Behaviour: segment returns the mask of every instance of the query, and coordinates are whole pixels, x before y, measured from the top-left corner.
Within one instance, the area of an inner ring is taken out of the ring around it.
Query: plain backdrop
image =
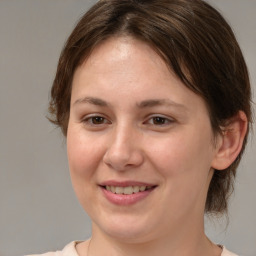
[[[90,236],[90,221],[80,206],[73,192],[70,181],[66,155],[65,140],[58,129],[54,128],[45,117],[51,84],[53,80],[59,55],[64,43],[76,22],[82,15],[95,1],[75,0],[0,0],[0,256],[13,256],[31,253],[39,253],[59,249],[72,240],[84,240]],[[206,231],[211,239],[244,256],[256,256],[256,141],[254,136],[249,141],[246,154],[239,168],[236,186],[235,195],[231,202],[228,227],[224,219],[206,221]],[[210,2],[220,10],[231,24],[239,41],[249,68],[251,80],[255,96],[256,68],[256,0],[211,0]]]

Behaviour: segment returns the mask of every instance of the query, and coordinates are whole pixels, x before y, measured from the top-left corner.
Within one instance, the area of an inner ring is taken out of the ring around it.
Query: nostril
[[[109,167],[112,169],[119,171],[125,171],[125,170],[140,166],[143,162],[143,157],[142,153],[138,150],[134,148],[126,148],[121,149],[118,147],[111,147],[105,154],[103,158],[103,162]]]

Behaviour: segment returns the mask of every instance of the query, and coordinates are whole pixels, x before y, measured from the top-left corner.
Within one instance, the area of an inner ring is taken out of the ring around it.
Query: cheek
[[[171,205],[165,209],[171,217],[173,213],[173,208],[175,208],[175,213],[181,216],[184,212],[188,212],[192,209],[200,208],[204,208],[204,201],[206,197],[211,176],[209,175],[211,159],[212,155],[208,137],[208,135],[201,139],[200,136],[174,136],[174,137],[164,141],[154,148],[157,148],[157,150],[152,147],[151,158],[155,170],[157,170],[162,178],[162,192],[163,196],[161,200],[162,205]]]
[[[149,153],[152,163],[155,167],[162,175],[164,178],[168,178],[176,184],[183,182],[189,184],[194,180],[194,181],[207,178],[208,173],[210,169],[213,153],[211,142],[211,137],[209,133],[196,133],[192,131],[187,132],[177,133],[169,138],[165,138],[162,140],[155,141],[150,148],[151,149]]]
[[[71,128],[70,126],[67,136],[67,150],[69,165],[70,175],[73,187],[77,197],[85,211],[90,211],[91,204],[87,203],[95,200],[93,191],[96,189],[95,180],[97,170],[102,160],[102,150],[103,146],[99,143],[95,142],[92,136],[85,135],[84,132],[79,129]]]
[[[69,165],[71,176],[77,178],[82,177],[80,178],[86,177],[89,179],[93,174],[97,167],[100,163],[102,158],[102,146],[100,143],[96,143],[94,139],[90,136],[86,135],[81,131],[70,128],[70,129],[67,135],[67,149]]]

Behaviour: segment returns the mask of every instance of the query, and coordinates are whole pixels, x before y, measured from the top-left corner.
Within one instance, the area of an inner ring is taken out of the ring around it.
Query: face
[[[204,101],[190,90],[169,70],[164,62],[152,48],[144,43],[135,39],[122,37],[109,39],[96,48],[90,56],[76,71],[74,75],[71,99],[70,117],[68,126],[67,141],[68,156],[73,187],[81,204],[93,221],[93,229],[116,238],[130,240],[147,240],[158,236],[168,235],[185,225],[191,227],[195,225],[199,226],[203,219],[205,199],[212,174],[211,168],[216,152],[213,142],[213,134],[207,110]]]

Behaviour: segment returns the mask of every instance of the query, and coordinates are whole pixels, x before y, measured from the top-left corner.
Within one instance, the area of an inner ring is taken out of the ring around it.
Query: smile
[[[112,181],[110,182],[106,182],[105,184],[101,184],[100,186],[104,196],[109,202],[115,205],[124,206],[126,206],[138,203],[151,195],[157,186],[158,185],[146,184],[138,182],[130,182],[132,181],[124,182],[120,182]]]
[[[115,194],[120,194],[129,195],[141,192],[148,190],[152,188],[152,186],[129,186],[125,187],[113,186],[105,186],[105,189],[108,191],[110,191]]]

